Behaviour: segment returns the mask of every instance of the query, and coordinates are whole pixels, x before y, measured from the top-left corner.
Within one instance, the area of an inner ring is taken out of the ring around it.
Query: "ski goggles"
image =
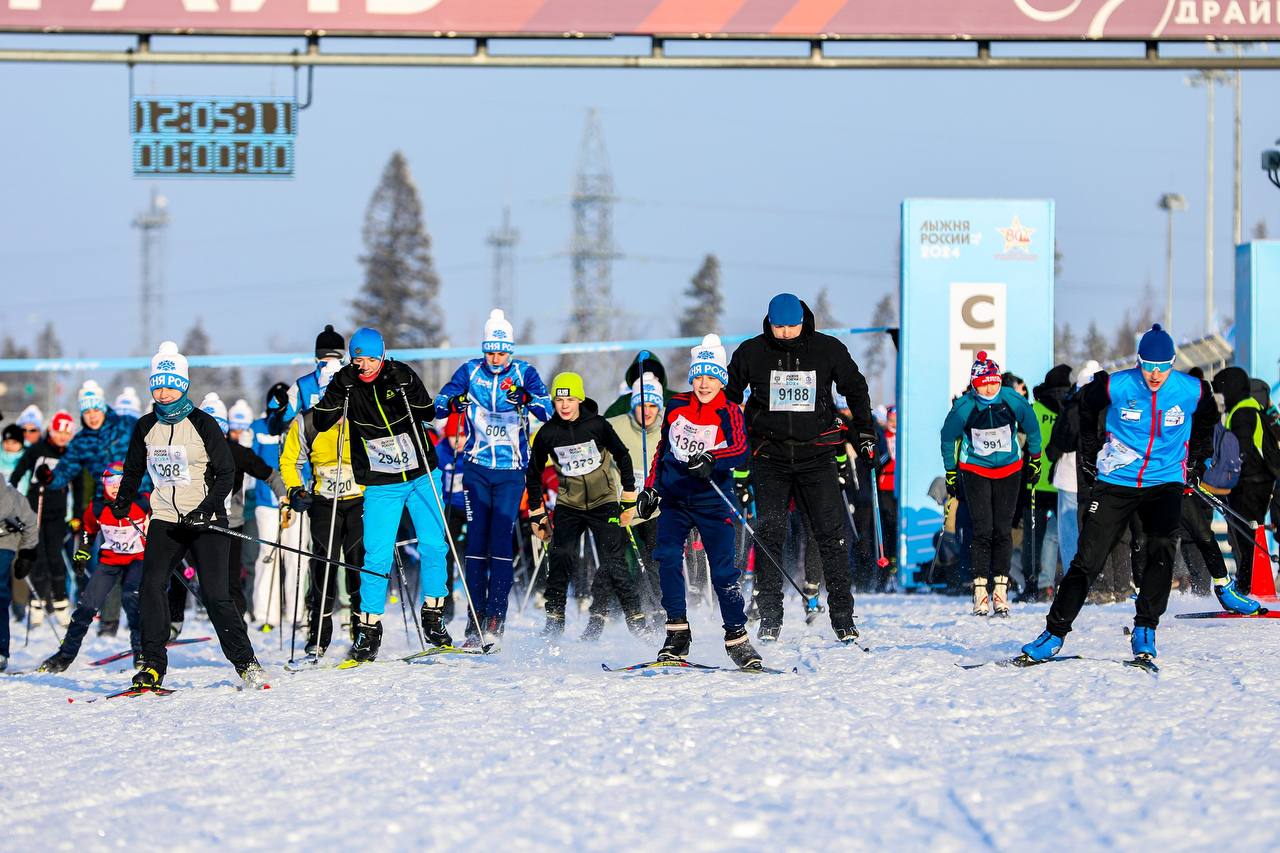
[[[1150,361],[1139,359],[1139,364],[1142,370],[1155,373],[1165,373],[1171,371],[1173,366],[1173,360],[1165,361]]]

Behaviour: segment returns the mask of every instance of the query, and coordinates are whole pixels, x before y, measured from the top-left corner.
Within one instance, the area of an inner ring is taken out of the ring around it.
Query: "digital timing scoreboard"
[[[292,177],[294,168],[294,145],[296,136],[297,104],[294,98],[216,97],[133,97],[131,105],[131,130],[133,142],[133,173],[139,177]]]

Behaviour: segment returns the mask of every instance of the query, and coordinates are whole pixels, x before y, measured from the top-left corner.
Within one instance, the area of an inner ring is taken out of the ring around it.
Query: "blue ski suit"
[[[535,369],[528,362],[513,358],[496,374],[483,358],[475,358],[461,365],[435,398],[436,417],[448,417],[453,399],[466,394],[467,441],[461,453],[467,517],[466,580],[478,613],[505,620],[513,572],[513,538],[529,457],[526,411],[544,422],[550,418],[553,409],[547,388]],[[507,396],[522,389],[527,402],[518,406]]]

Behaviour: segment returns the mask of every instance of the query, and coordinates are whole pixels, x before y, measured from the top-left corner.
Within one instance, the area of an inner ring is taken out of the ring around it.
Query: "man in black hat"
[[[317,336],[315,344],[315,356],[318,364],[313,371],[299,378],[290,390],[284,420],[286,425],[298,414],[308,411],[318,403],[324,393],[330,379],[342,366],[342,361],[346,348],[345,341],[341,334],[337,333],[332,325],[326,325],[323,331]]]

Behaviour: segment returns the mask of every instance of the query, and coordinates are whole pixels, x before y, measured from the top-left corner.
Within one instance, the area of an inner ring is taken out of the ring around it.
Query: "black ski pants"
[[[1193,551],[1198,555],[1210,577],[1214,579],[1225,579],[1227,575],[1224,558],[1211,528],[1212,510],[1204,500],[1194,495],[1184,495],[1180,523],[1183,534],[1182,550],[1192,579],[1193,589],[1202,589],[1207,592],[1207,586],[1195,563]]]
[[[752,461],[752,475],[758,518],[755,529],[763,545],[775,559],[782,559],[784,541],[789,527],[788,514],[793,497],[797,507],[807,518],[817,542],[822,561],[822,573],[826,584],[831,622],[836,629],[853,625],[853,601],[848,524],[833,455],[823,455],[812,459],[792,462],[761,455]],[[755,587],[762,625],[780,627],[783,617],[783,578],[773,561],[761,554],[755,561]]]
[[[68,593],[68,575],[64,547],[67,536],[67,523],[62,516],[51,514],[50,504],[46,503],[39,527],[36,562],[31,572],[30,579],[43,603],[67,601]]]
[[[334,517],[334,501],[317,497],[308,511],[313,553],[320,554],[355,565],[364,565],[363,498],[353,498],[337,501],[337,517]],[[338,593],[338,567],[313,558],[310,562],[310,581],[306,595],[308,618],[308,643],[313,642],[319,625],[321,646],[328,647],[332,636],[332,615]],[[351,569],[343,569],[352,613],[361,612],[360,573]],[[331,523],[333,527],[333,554],[327,553]],[[322,623],[318,602],[324,595]],[[392,570],[396,571],[394,560]]]
[[[607,614],[610,602],[610,589],[616,594],[624,613],[629,616],[642,613],[637,584],[626,563],[624,548],[625,533],[616,521],[621,510],[618,503],[610,503],[588,510],[581,510],[561,505],[556,508],[545,595],[545,609],[548,614],[564,615],[570,575],[573,569],[573,554],[582,535],[589,530],[593,536],[601,563],[596,573],[590,610],[592,615],[603,616]]]
[[[1122,486],[1099,481],[1095,483],[1088,499],[1080,508],[1084,523],[1077,553],[1060,584],[1047,618],[1047,628],[1055,636],[1066,636],[1085,601],[1091,583],[1102,572],[1107,556],[1129,526],[1130,518],[1136,514],[1141,522],[1146,538],[1147,559],[1142,584],[1138,593],[1134,623],[1136,627],[1156,628],[1167,606],[1170,593],[1176,532],[1182,517],[1183,483],[1170,483],[1142,488]]]
[[[226,569],[230,536],[212,531],[194,531],[183,528],[175,522],[153,519],[148,531],[140,593],[142,632],[142,653],[147,663],[163,673],[167,667],[166,643],[169,637],[169,604],[166,590],[171,572],[179,568],[184,557],[190,554],[199,579],[202,598],[226,658],[239,668],[254,658],[254,652],[247,635],[245,624],[230,594]]]
[[[989,577],[998,576],[1007,577],[1011,566],[1012,548],[1012,527],[1022,482],[1020,471],[998,479],[988,478],[966,470],[962,472],[965,500],[972,523],[973,533],[970,548],[970,565],[974,581],[986,582]]]
[[[1242,480],[1231,492],[1226,499],[1229,506],[1244,518],[1262,525],[1271,500],[1274,481],[1246,482]],[[1253,535],[1242,527],[1238,520],[1232,519],[1229,525],[1231,543],[1237,566],[1236,573],[1237,587],[1243,595],[1248,595],[1251,585],[1256,547]],[[1270,568],[1270,556],[1259,553],[1258,558]]]
[[[226,565],[227,587],[237,610],[243,619],[248,611],[247,602],[244,591],[244,575],[242,561],[242,540],[232,537],[227,537],[228,544]],[[170,583],[168,595],[170,618],[171,622],[183,622],[188,595],[187,587],[174,577]],[[244,527],[228,528],[242,533]]]

